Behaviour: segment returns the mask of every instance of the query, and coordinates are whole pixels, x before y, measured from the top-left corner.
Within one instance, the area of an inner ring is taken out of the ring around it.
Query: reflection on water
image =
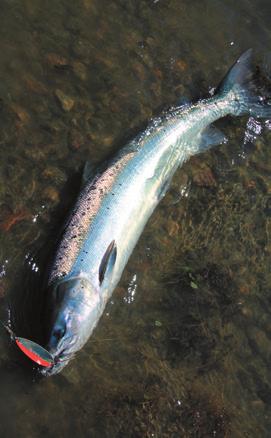
[[[271,349],[270,252],[271,182],[270,121],[226,118],[218,123],[228,137],[228,143],[190,161],[176,175],[171,190],[151,219],[128,265],[122,280],[87,346],[61,375],[38,382],[34,380],[25,359],[10,344],[4,331],[0,333],[0,437],[50,436],[141,437],[270,437],[271,392],[270,365]],[[40,287],[48,259],[63,221],[80,187],[80,174],[85,161],[89,160],[96,164],[112,153],[165,107],[208,94],[222,78],[229,66],[243,50],[251,46],[260,54],[270,49],[270,1],[235,1],[119,0],[112,2],[91,0],[47,2],[27,0],[2,0],[0,23],[1,70],[0,93],[0,240],[0,301],[3,314],[6,301],[17,304],[16,320],[20,321],[21,335],[31,335],[42,310]],[[22,312],[31,295],[30,313]]]

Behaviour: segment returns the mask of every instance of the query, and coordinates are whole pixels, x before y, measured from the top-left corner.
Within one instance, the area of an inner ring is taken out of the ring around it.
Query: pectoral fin
[[[223,132],[222,132],[214,126],[213,125],[209,125],[204,131],[202,131],[199,137],[198,150],[198,152],[202,152],[206,150],[207,150],[213,146],[228,142],[227,141],[227,139]]]
[[[99,269],[99,284],[102,285],[102,284],[106,279],[107,283],[110,280],[116,260],[117,254],[117,248],[115,240],[113,240],[109,245],[102,259]]]

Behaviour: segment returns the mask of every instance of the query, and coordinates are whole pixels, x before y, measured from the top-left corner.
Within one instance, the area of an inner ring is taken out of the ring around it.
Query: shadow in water
[[[21,270],[16,273],[22,280],[19,288],[15,277],[10,291],[8,299],[5,304],[5,312],[6,316],[2,322],[8,325],[16,335],[33,341],[44,347],[48,334],[48,323],[50,316],[47,306],[47,298],[51,291],[47,284],[47,281],[51,266],[58,243],[61,239],[69,213],[73,205],[80,188],[81,182],[81,172],[69,179],[62,191],[61,196],[63,200],[53,214],[54,221],[50,225],[50,230],[47,232],[50,237],[47,242],[43,247],[38,248],[39,241],[35,243],[35,248],[28,250]],[[29,368],[33,369],[33,365],[20,351],[18,356]]]

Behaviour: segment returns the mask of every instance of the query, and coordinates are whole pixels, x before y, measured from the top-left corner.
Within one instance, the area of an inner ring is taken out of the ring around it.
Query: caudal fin
[[[218,88],[217,92],[230,98],[232,105],[232,113],[236,115],[249,114],[255,117],[266,118],[271,118],[271,99],[270,92],[262,92],[262,87],[259,83],[259,78],[255,70],[252,65],[252,48],[243,53],[233,66],[231,68],[219,87]]]

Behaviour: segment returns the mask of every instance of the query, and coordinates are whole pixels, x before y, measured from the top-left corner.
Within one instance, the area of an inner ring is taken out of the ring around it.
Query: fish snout
[[[41,375],[45,377],[49,377],[57,374],[61,372],[62,370],[72,358],[74,356],[71,354],[65,354],[60,352],[60,353],[53,355],[54,361],[54,362],[50,367],[44,368],[40,368],[39,371]]]

